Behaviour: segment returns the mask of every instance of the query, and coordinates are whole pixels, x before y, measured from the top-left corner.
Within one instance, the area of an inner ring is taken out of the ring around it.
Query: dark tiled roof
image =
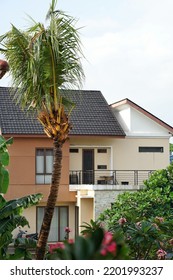
[[[70,133],[72,135],[96,135],[121,136],[125,136],[125,133],[116,119],[113,114],[105,99],[100,91],[84,91],[71,90],[69,91],[64,91],[63,95],[67,96],[67,98],[72,100],[76,105],[76,106],[71,115],[71,121],[73,125],[73,128]],[[9,93],[9,88],[5,87],[0,87],[0,125],[2,134],[40,134],[44,134],[43,129],[40,123],[35,118],[21,110],[12,100],[12,98]]]
[[[30,115],[28,115],[22,110],[12,101],[12,97],[9,92],[9,88],[5,87],[0,87],[0,125],[2,134],[24,134],[22,135],[29,134],[43,134],[43,130],[41,125],[39,124],[37,120]]]

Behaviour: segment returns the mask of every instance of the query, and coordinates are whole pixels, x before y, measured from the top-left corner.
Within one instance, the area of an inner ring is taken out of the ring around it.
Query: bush
[[[120,194],[110,209],[105,210],[99,217],[99,221],[104,222],[108,230],[114,233],[114,232],[121,231],[125,240],[129,247],[129,256],[133,259],[161,259],[165,258],[169,259],[173,259],[173,240],[172,236],[173,226],[173,163],[168,168],[156,171],[151,175],[149,179],[144,182],[145,186],[143,189],[133,193],[127,192]]]

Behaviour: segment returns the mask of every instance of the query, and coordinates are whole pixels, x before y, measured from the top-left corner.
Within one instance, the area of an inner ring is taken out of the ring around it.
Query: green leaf
[[[16,239],[15,240],[15,246],[20,246],[26,248],[36,248],[37,242],[37,240],[30,238],[18,238]]]
[[[0,135],[0,145],[4,143],[5,143],[5,139]]]
[[[0,193],[0,208],[1,210],[2,206],[3,208],[6,203],[6,201],[2,195]]]
[[[0,235],[5,234],[8,232],[12,232],[13,230],[19,226],[22,226],[23,227],[27,225],[28,227],[29,225],[29,224],[25,217],[23,216],[16,215],[12,215],[8,217],[0,220]]]
[[[0,161],[2,165],[7,166],[9,163],[9,155],[8,151],[4,151],[2,154],[0,151]]]
[[[0,149],[1,149],[5,147],[6,149],[7,145],[11,145],[13,142],[13,138],[10,138],[6,140],[5,138],[0,135]]]
[[[9,183],[9,174],[8,170],[7,170],[3,167],[1,165],[0,172],[0,193],[1,193],[5,194],[7,191]]]
[[[100,247],[102,243],[104,236],[104,232],[102,228],[100,228],[96,229],[93,233],[92,232],[91,239],[94,245],[94,250],[97,251]]]
[[[94,251],[94,244],[91,240],[83,238],[84,237],[78,236],[76,239],[74,246],[74,251],[75,259],[78,260],[86,260],[91,259],[91,257]]]
[[[13,144],[13,138],[12,137],[10,138],[7,140],[6,139],[6,144],[9,145]]]
[[[8,260],[20,260],[24,258],[26,252],[25,248],[15,248],[15,250],[14,254],[12,254],[8,256]]]
[[[21,198],[9,201],[8,201],[4,207],[0,209],[0,220],[7,217],[12,214],[19,214],[21,209],[24,209],[37,204],[42,198],[43,197],[42,194],[38,193],[38,194],[29,195]]]

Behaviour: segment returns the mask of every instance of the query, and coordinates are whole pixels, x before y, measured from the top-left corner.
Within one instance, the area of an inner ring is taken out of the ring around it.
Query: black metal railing
[[[143,185],[143,181],[149,178],[149,177],[153,171],[154,170],[90,170],[86,171],[78,170],[72,170],[74,171],[70,171],[70,176],[69,181],[70,179],[70,184],[74,184],[78,185],[85,184],[106,185]]]

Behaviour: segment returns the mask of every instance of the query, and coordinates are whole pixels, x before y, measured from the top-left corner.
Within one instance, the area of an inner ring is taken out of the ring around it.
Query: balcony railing
[[[70,184],[80,185],[84,184],[101,185],[143,185],[143,181],[149,178],[149,177],[153,171],[154,170],[95,170],[87,171],[77,170],[73,170],[75,171],[70,171]]]

